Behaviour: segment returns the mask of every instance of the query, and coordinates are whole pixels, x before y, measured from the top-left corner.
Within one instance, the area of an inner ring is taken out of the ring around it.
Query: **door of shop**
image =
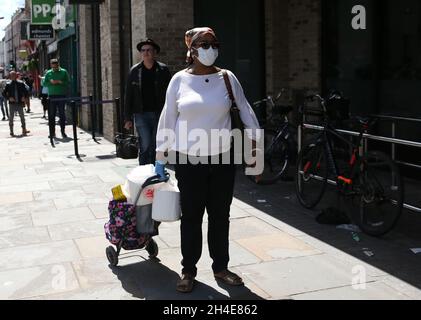
[[[214,29],[222,45],[217,63],[218,66],[229,69],[234,72],[242,84],[247,97],[251,101],[257,100],[263,96],[265,91],[265,66],[264,33],[264,2],[259,0],[215,0],[211,1],[203,0],[194,0],[195,26],[207,26]]]
[[[68,71],[70,78],[70,83],[68,93],[72,98],[78,94],[78,88],[77,84],[78,78],[77,72],[78,70],[77,57],[77,53],[75,45],[75,36],[71,36],[59,42],[59,49],[60,65]]]

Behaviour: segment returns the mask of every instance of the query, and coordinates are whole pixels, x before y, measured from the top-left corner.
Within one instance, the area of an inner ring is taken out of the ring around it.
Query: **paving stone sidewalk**
[[[32,102],[32,113],[27,116],[27,128],[32,131],[28,137],[9,137],[8,122],[0,122],[0,299],[157,299],[194,300],[230,299],[243,300],[270,299],[421,299],[419,271],[420,258],[408,250],[410,245],[421,247],[421,241],[398,232],[382,239],[374,239],[362,236],[362,243],[355,243],[348,232],[316,224],[312,215],[301,209],[295,201],[293,183],[281,183],[275,186],[257,188],[239,173],[235,199],[232,208],[230,243],[231,260],[230,267],[245,278],[245,288],[230,288],[215,282],[211,270],[211,261],[206,244],[206,221],[203,226],[204,236],[203,256],[199,263],[198,285],[191,295],[176,294],[175,285],[180,269],[180,250],[179,223],[163,224],[156,240],[159,246],[159,259],[150,260],[146,251],[123,252],[118,268],[110,267],[105,255],[105,248],[110,245],[105,238],[103,228],[108,216],[107,207],[112,187],[123,182],[127,173],[136,166],[136,160],[122,160],[114,157],[115,146],[103,138],[96,144],[87,133],[78,128],[80,153],[86,155],[81,161],[75,160],[72,139],[58,139],[55,149],[49,144],[47,120],[42,119],[42,106],[35,98]],[[376,252],[375,257],[369,258],[361,253],[365,246]],[[16,117],[15,132],[19,132],[20,123]],[[66,130],[70,138],[72,134],[70,125]]]

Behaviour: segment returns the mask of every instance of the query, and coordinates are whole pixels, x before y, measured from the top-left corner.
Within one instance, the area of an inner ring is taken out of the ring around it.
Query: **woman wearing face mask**
[[[221,144],[211,139],[205,142],[207,147],[195,149],[198,140],[190,139],[190,134],[199,129],[207,133],[209,137],[213,129],[225,130],[229,133],[231,129],[231,119],[230,114],[231,102],[224,79],[222,70],[214,65],[219,53],[219,43],[213,30],[209,28],[197,28],[186,32],[186,42],[188,49],[188,68],[176,74],[170,83],[167,91],[166,102],[158,126],[156,172],[164,177],[165,159],[169,152],[176,151],[176,162],[175,169],[180,191],[182,215],[181,224],[181,249],[183,258],[182,263],[183,268],[181,278],[177,283],[177,291],[187,293],[192,291],[197,273],[196,265],[202,254],[202,222],[205,208],[208,214],[208,243],[210,255],[213,260],[212,268],[216,279],[226,284],[236,286],[243,285],[243,279],[228,270],[229,256],[229,216],[233,195],[235,175],[235,167],[232,160],[226,164],[221,161],[224,155],[231,152],[231,142],[229,138]],[[256,136],[251,136],[252,140],[257,138],[259,126],[258,121],[244,94],[242,87],[233,73],[227,71],[236,102],[240,110],[240,116],[246,128],[252,130]],[[174,132],[175,136],[171,139],[163,138],[168,130]],[[186,162],[180,161],[189,158]]]

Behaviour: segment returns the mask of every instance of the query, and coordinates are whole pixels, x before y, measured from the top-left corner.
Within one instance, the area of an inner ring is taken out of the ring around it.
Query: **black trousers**
[[[232,203],[235,177],[235,166],[231,164],[211,164],[209,160],[209,164],[179,164],[175,165],[176,176],[180,193],[182,214],[181,223],[181,244],[183,273],[189,273],[196,276],[197,270],[196,265],[200,258],[202,253],[202,225],[205,208],[207,210],[208,216],[208,244],[210,256],[213,260],[212,268],[215,274],[227,269],[229,261],[229,228],[230,208]]]
[[[43,111],[46,112],[48,111],[48,102],[49,104],[48,95],[46,94],[41,94],[40,96],[42,105],[43,107]]]
[[[66,102],[64,100],[62,101],[52,101],[50,100],[48,103],[48,117],[50,132],[50,136],[55,134],[56,120],[57,110],[59,115],[61,131],[63,134],[65,131],[66,121],[65,106]],[[50,99],[64,99],[66,97],[63,95],[58,95],[54,96],[49,96]]]

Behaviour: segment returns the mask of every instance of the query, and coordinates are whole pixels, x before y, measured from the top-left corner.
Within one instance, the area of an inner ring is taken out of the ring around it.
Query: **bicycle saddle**
[[[359,124],[364,129],[368,129],[374,125],[378,119],[371,117],[353,116],[352,119],[355,123]]]

